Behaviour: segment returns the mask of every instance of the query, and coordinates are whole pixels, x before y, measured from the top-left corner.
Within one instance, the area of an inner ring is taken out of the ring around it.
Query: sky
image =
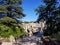
[[[35,9],[38,8],[39,5],[43,4],[42,1],[43,0],[22,0],[22,4],[23,12],[26,16],[23,18],[22,17],[22,21],[28,21],[28,22],[32,21],[36,21],[38,17],[38,15],[36,15]]]

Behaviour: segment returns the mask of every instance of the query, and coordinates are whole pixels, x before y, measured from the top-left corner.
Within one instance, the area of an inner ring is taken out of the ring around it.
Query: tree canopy
[[[25,15],[24,13],[23,15],[23,10],[21,6],[22,2],[22,0],[0,0],[0,37],[7,37],[11,35],[15,36],[19,36],[24,33],[23,29],[24,30],[23,28],[19,26],[19,20],[17,19],[20,19],[24,17]],[[5,36],[5,34],[6,34],[6,35]]]
[[[59,0],[43,0],[43,1],[45,5],[38,6],[40,7],[36,9],[36,10],[39,15],[37,21],[38,22],[43,19],[45,22],[46,20],[46,24],[47,26],[44,32],[45,35],[52,35],[59,32],[60,30],[59,26],[60,28],[60,5],[58,1]]]

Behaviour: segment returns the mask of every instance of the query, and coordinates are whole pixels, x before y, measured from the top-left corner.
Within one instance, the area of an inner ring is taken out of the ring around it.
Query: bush
[[[58,40],[60,40],[60,32],[58,33],[53,36],[52,37]]]
[[[0,24],[0,37],[10,37],[10,35],[14,35],[12,36],[17,37],[23,34],[25,34],[25,32],[23,28],[13,27],[14,26],[10,27],[3,24]]]

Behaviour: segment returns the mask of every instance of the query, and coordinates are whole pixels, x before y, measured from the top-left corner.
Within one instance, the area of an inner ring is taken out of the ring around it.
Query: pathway
[[[37,34],[30,37],[23,38],[22,40],[20,39],[18,39],[18,43],[22,45],[42,45],[40,44],[44,42],[41,41],[41,36],[40,38],[41,34],[39,33],[40,32],[36,33]]]

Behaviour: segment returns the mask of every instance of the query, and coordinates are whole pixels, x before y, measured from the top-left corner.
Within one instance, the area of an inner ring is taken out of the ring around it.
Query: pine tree
[[[21,6],[22,2],[22,0],[0,0],[0,36],[3,37],[7,37],[11,35],[15,36],[15,37],[19,35],[19,36],[24,33],[24,31],[22,32],[20,31],[25,29],[22,28],[22,29],[18,26],[18,22],[20,22],[16,19],[20,19],[26,15],[23,14],[23,10]],[[19,28],[16,28],[17,27]],[[17,30],[16,31],[16,29],[17,29]],[[19,32],[18,33],[18,31],[19,31]],[[6,35],[5,36],[5,34],[6,34]]]
[[[45,22],[46,20],[47,29],[45,29],[44,34],[47,35],[53,35],[59,32],[60,30],[59,26],[60,27],[59,23],[60,25],[60,6],[58,0],[43,0],[43,1],[45,5],[40,6],[37,10],[38,14],[39,14],[37,22],[38,21],[39,22],[42,18]]]

